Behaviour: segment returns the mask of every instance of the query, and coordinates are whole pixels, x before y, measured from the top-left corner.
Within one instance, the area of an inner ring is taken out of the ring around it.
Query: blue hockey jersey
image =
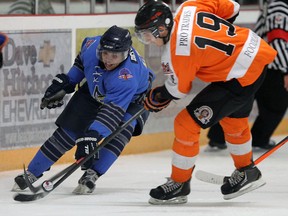
[[[113,70],[107,70],[103,67],[103,63],[98,58],[96,54],[98,46],[100,42],[101,36],[94,37],[84,38],[80,53],[75,60],[74,64],[67,74],[70,79],[70,82],[76,85],[86,79],[91,96],[97,101],[103,104],[98,112],[94,122],[91,124],[89,129],[95,130],[104,137],[108,136],[111,132],[115,130],[123,119],[123,117],[130,103],[134,102],[145,93],[151,84],[151,82],[154,78],[154,74],[150,69],[146,67],[144,59],[139,55],[135,49],[131,46],[127,59],[122,62],[118,67]]]
[[[8,42],[8,38],[5,34],[1,33],[0,34],[0,52],[1,50],[6,43]]]

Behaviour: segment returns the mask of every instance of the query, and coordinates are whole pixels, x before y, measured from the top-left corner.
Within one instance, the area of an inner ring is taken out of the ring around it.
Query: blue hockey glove
[[[95,150],[98,144],[98,142],[100,139],[100,137],[97,131],[88,131],[82,136],[81,136],[77,139],[76,140],[77,148],[75,154],[75,159],[78,160],[84,157],[85,157]],[[99,159],[99,152],[98,152],[80,167],[82,170],[86,170],[90,168],[92,165],[94,160]]]
[[[55,78],[53,79],[52,83],[47,89],[45,93],[43,99],[42,97],[40,108],[43,109],[46,107],[49,109],[50,109],[62,106],[64,103],[63,99],[66,94],[74,92],[75,86],[69,83],[69,77],[65,74],[57,74]]]

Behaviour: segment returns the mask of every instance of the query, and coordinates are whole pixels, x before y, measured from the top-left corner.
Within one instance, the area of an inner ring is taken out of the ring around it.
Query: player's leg
[[[199,145],[200,127],[192,118],[186,109],[183,109],[176,117],[174,123],[174,127],[175,137],[172,150],[172,172],[170,177],[166,183],[155,188],[150,191],[150,195],[151,197],[149,201],[152,204],[167,204],[174,203],[178,204],[187,202],[187,196],[190,192],[190,182],[196,159],[199,152]]]
[[[229,100],[228,105],[232,111],[229,117],[224,117],[220,122],[223,129],[226,142],[229,151],[234,162],[235,170],[227,181],[222,185],[221,189],[224,199],[231,199],[255,189],[265,184],[260,171],[253,163],[252,144],[252,138],[248,122],[248,117],[252,109],[254,100],[254,96],[260,85],[262,84],[265,75],[264,72],[256,81],[256,82],[243,88],[237,81],[226,84],[228,89],[235,95],[234,99]]]
[[[47,169],[48,171],[52,165],[66,152],[73,148],[75,144],[74,138],[72,133],[65,130],[61,128],[57,128],[50,138],[46,140],[44,144],[40,148],[29,164],[27,169],[27,173],[29,181],[33,183],[39,179]],[[15,184],[12,190],[24,190],[27,186],[23,174],[19,174],[21,175],[16,176],[14,180],[15,180]]]
[[[84,194],[91,194],[95,189],[95,183],[98,178],[106,173],[118,158],[126,146],[129,142],[132,136],[137,136],[141,134],[146,121],[149,115],[148,111],[142,114],[138,119],[134,121],[106,145],[99,151],[99,159],[94,161],[93,166],[85,172],[78,182],[78,186],[74,189],[73,193],[81,195]],[[124,122],[129,119],[143,107],[132,103],[129,107],[124,117]]]
[[[43,172],[50,168],[64,153],[72,148],[75,144],[76,132],[81,132],[87,125],[90,120],[89,117],[93,115],[97,110],[98,104],[92,103],[93,99],[90,95],[86,96],[83,92],[85,89],[83,88],[75,92],[65,108],[57,119],[56,124],[58,127],[51,137],[46,140],[34,157],[28,166],[27,174],[30,181],[35,182],[38,178],[42,176]],[[12,190],[17,188],[23,189],[28,188],[22,174],[15,178],[15,184]]]
[[[126,145],[130,140],[132,136],[133,130],[134,130],[135,120],[134,125],[132,124],[131,124],[125,128],[122,132],[113,139],[99,151],[99,159],[95,160],[91,168],[87,169],[81,177],[78,182],[78,186],[74,189],[73,193],[78,195],[91,194],[95,189],[95,183],[98,179],[100,176],[104,175],[113,164],[118,158]]]
[[[207,128],[216,123],[224,114],[228,115],[225,109],[223,111],[222,107],[226,104],[227,100],[232,97],[229,91],[218,85],[214,84],[210,84],[201,91],[192,101],[189,105],[176,116],[174,123],[174,129],[175,137],[173,145],[172,166],[172,171],[171,178],[169,178],[168,182],[156,188],[151,190],[150,195],[151,197],[149,201],[152,204],[178,204],[187,202],[187,196],[190,192],[190,180],[195,164],[197,156],[199,153],[199,144],[200,128]]]
[[[260,170],[254,165],[252,158],[252,139],[249,127],[248,121],[248,117],[244,118],[230,118],[226,117],[220,121],[223,128],[228,149],[231,155],[234,162],[234,165],[236,168],[229,179],[222,185],[221,189],[224,199],[230,199],[238,196],[248,192],[257,188],[265,184],[265,183],[261,177],[262,177]]]

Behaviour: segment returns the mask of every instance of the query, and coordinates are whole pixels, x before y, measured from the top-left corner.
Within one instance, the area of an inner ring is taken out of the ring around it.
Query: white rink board
[[[109,28],[112,25],[116,25],[124,27],[133,27],[134,23],[135,13],[129,13],[125,14],[112,14],[90,15],[64,15],[42,16],[4,16],[0,17],[1,23],[1,31],[9,34],[9,32],[22,32],[21,37],[25,38],[26,32],[33,32],[37,31],[41,32],[54,31],[67,31],[71,33],[69,35],[71,43],[70,55],[66,55],[65,58],[70,58],[70,62],[73,63],[76,53],[76,33],[77,29]],[[197,80],[193,84],[193,89],[190,95],[186,99],[179,101],[174,101],[167,109],[160,113],[150,115],[149,119],[143,133],[146,134],[173,131],[173,121],[176,114],[187,105],[197,92],[203,88],[206,85]],[[238,23],[242,25],[253,25],[256,21],[259,12],[251,10],[241,11],[241,12],[235,23]],[[151,49],[151,53],[157,53],[158,56],[151,56],[151,59],[146,59],[149,65],[150,61],[160,56],[159,52]],[[160,82],[164,82],[164,79],[160,77]],[[251,115],[255,115],[256,110],[255,109]],[[66,72],[68,67],[66,63]],[[0,72],[1,74],[3,69],[1,69]],[[153,62],[156,66],[158,64]],[[155,67],[157,71],[159,68]],[[2,76],[0,75],[0,81]],[[15,128],[17,125],[15,122]]]

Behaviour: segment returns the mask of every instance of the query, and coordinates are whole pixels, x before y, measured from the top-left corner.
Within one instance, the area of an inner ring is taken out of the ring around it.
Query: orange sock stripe
[[[252,151],[247,154],[243,155],[235,155],[231,154],[232,158],[233,158],[234,164],[237,169],[250,165],[252,161]]]
[[[223,127],[225,138],[225,140],[233,145],[237,145],[240,146],[236,148],[241,148],[241,145],[243,145],[244,151],[238,151],[244,153],[239,155],[239,154],[235,155],[231,153],[232,158],[234,162],[234,164],[237,169],[250,165],[252,160],[252,146],[250,151],[251,141],[251,135],[249,126],[248,117],[244,118],[232,118],[226,117],[220,121],[221,126]],[[247,150],[249,151],[247,154]]]
[[[191,178],[194,167],[190,169],[186,170],[180,169],[174,166],[172,166],[172,170],[171,179],[176,182],[185,182]]]
[[[183,158],[179,157],[177,159],[177,164],[186,164],[187,169],[182,169],[177,167],[172,164],[172,172],[171,177],[174,181],[179,182],[184,182],[190,179],[191,177],[195,161],[188,166],[187,165],[188,162],[186,157],[196,157],[199,153],[199,147],[200,127],[192,118],[186,109],[183,109],[176,117],[174,123],[174,127],[175,137],[173,145],[173,151],[180,156],[184,156]],[[191,168],[188,167],[191,165]],[[182,168],[184,167],[186,166],[182,166]]]

